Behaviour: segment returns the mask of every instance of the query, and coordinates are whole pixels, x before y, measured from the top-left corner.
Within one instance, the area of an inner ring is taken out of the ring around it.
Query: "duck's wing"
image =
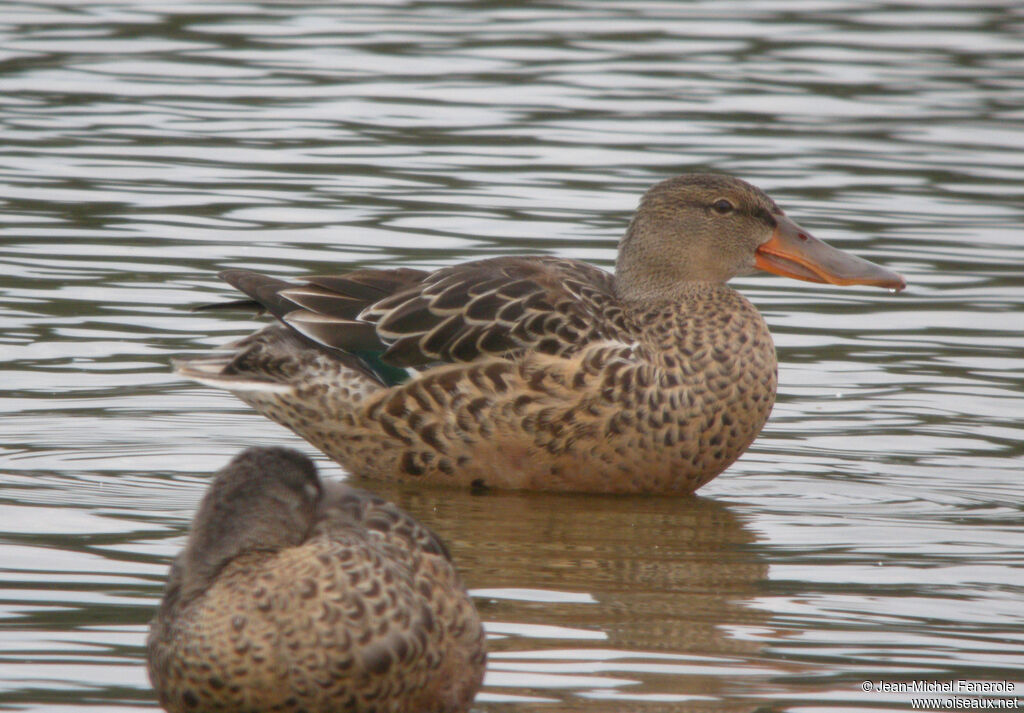
[[[442,558],[450,562],[452,558],[446,545],[438,535],[396,505],[375,494],[335,481],[323,480],[322,485],[323,495],[318,505],[315,518],[327,527],[336,530],[352,528],[361,528],[378,533],[384,540],[393,543],[405,552],[417,551]]]
[[[554,354],[570,354],[595,338],[612,338],[624,332],[624,317],[615,295],[612,275],[583,262],[543,256],[494,258],[465,263],[429,273],[410,269],[356,271],[339,276],[312,277],[299,286],[246,271],[227,271],[220,276],[294,330],[323,347],[354,353],[378,352],[384,363],[401,368],[448,362],[469,362],[486,355],[504,356],[529,349]]]
[[[357,270],[341,276],[309,278],[306,284],[297,284],[245,270],[229,270],[219,273],[219,277],[247,295],[250,299],[206,306],[200,309],[243,308],[270,313],[280,321],[323,347],[350,352],[382,351],[387,347],[377,336],[372,325],[357,319],[358,313],[368,305],[422,282],[430,273],[418,270],[400,268],[389,270]]]

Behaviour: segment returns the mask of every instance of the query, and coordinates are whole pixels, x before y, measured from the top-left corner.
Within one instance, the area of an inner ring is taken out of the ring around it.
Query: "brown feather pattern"
[[[168,711],[269,711],[325,713],[341,710],[383,713],[455,713],[467,710],[482,682],[486,653],[481,622],[440,538],[400,509],[373,495],[338,484],[317,484],[318,492],[282,488],[282,479],[301,461],[317,483],[312,463],[296,452],[283,449],[249,449],[218,474],[196,519],[187,547],[173,566],[165,597],[151,625],[148,647],[149,672],[161,703]],[[225,480],[248,480],[247,487],[217,494]]]
[[[739,457],[757,435],[771,412],[776,390],[776,356],[766,324],[753,306],[725,283],[754,269],[756,252],[772,239],[785,216],[772,200],[750,184],[728,177],[705,174],[669,179],[649,189],[621,242],[614,275],[582,262],[550,256],[502,257],[478,260],[437,270],[363,270],[291,284],[245,272],[229,271],[223,276],[291,329],[269,328],[240,343],[219,382],[212,359],[178,365],[182,373],[229,390],[268,417],[288,427],[357,475],[467,486],[476,482],[504,488],[575,491],[689,493],[709,481]],[[385,365],[418,370],[406,382],[390,387],[378,366],[352,356],[361,350],[379,353]]]

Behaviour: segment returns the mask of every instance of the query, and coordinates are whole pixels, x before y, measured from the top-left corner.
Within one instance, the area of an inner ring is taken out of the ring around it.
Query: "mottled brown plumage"
[[[195,518],[187,545],[172,568],[165,595],[151,626],[148,647],[149,673],[161,703],[168,711],[305,711],[444,712],[468,710],[482,679],[485,660],[484,635],[480,621],[440,539],[401,510],[379,498],[339,484],[321,483],[311,462],[297,452],[277,447],[246,450],[217,475]]]
[[[270,311],[281,322],[236,344],[230,354],[178,363],[180,374],[229,390],[267,416],[287,426],[359,476],[463,485],[481,483],[495,487],[603,492],[693,492],[731,464],[755,438],[770,413],[776,389],[776,355],[764,320],[747,300],[726,285],[727,279],[760,268],[806,280],[903,287],[898,275],[817,242],[782,213],[772,200],[752,185],[726,176],[699,174],[667,180],[648,190],[620,246],[615,276],[579,261],[543,256],[489,258],[429,272],[414,270],[360,270],[337,277],[315,277],[296,285],[244,271],[227,271],[221,276],[251,297],[249,305]]]

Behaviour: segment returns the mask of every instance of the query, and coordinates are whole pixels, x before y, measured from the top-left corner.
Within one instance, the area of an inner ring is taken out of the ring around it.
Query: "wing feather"
[[[372,351],[381,353],[383,362],[396,366],[422,366],[444,362],[470,362],[485,355],[506,356],[532,349],[553,353],[572,353],[595,339],[616,338],[624,326],[611,275],[585,263],[546,256],[493,258],[466,263],[432,272],[403,268],[391,270],[360,270],[338,276],[316,276],[299,285],[241,270],[225,271],[221,276],[293,330],[322,347],[350,352]]]

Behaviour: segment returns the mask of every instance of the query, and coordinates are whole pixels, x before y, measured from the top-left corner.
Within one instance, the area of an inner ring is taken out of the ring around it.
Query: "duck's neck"
[[[652,311],[674,307],[678,312],[682,305],[693,306],[699,308],[703,305],[729,303],[740,295],[724,282],[714,281],[686,280],[645,280],[641,282],[622,282],[617,269],[616,276],[616,290],[618,298],[633,311]],[[745,304],[750,305],[747,301],[740,297]]]
[[[620,299],[631,300],[671,296],[682,288],[699,284],[718,284],[724,288],[727,280],[743,271],[730,266],[730,260],[725,259],[722,253],[708,250],[709,237],[702,233],[684,238],[687,246],[683,249],[675,218],[669,213],[646,209],[642,205],[619,243],[615,272],[616,288]]]

